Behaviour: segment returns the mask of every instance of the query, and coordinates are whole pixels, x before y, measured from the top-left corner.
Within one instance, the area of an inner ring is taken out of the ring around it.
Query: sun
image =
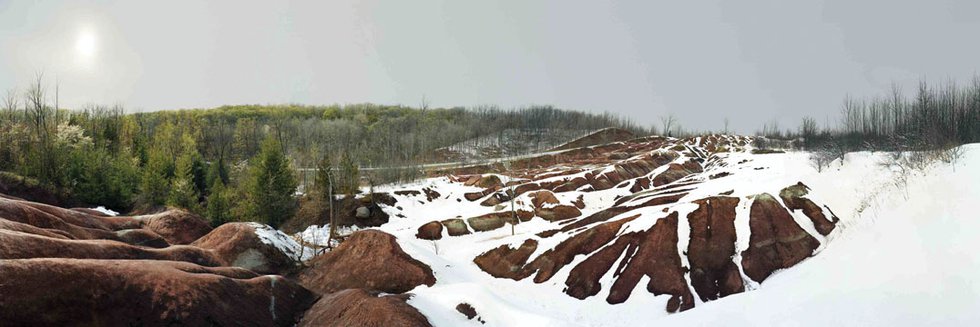
[[[79,31],[75,45],[76,55],[82,59],[91,59],[96,55],[98,42],[95,32],[90,29],[84,29]]]

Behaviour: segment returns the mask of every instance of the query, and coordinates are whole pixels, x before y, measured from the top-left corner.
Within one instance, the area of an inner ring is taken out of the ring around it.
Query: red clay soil
[[[742,253],[742,265],[744,273],[754,281],[761,282],[776,270],[790,267],[812,255],[814,250],[819,246],[819,242],[796,223],[790,213],[769,194],[756,195],[750,211],[750,218],[749,222],[751,234],[749,242],[749,248]]]
[[[797,184],[783,189],[780,193],[781,198],[788,208],[793,211],[800,210],[809,218],[814,225],[815,229],[822,235],[826,236],[836,227],[836,223],[840,220],[836,216],[832,216],[832,219],[828,219],[821,208],[812,201],[804,197],[808,192],[809,188],[805,184],[798,182]]]
[[[55,229],[46,229],[37,227],[23,223],[0,218],[0,229],[20,232],[61,239],[74,239],[71,235],[63,231]]]
[[[165,326],[179,325],[194,326],[219,325],[254,326],[293,326],[317,296],[290,281],[277,276],[260,276],[248,270],[237,268],[207,268],[188,263],[168,261],[51,259],[0,260],[0,274],[5,282],[0,283],[0,324],[7,326],[73,325],[86,326]]]
[[[189,244],[198,238],[208,233],[211,229],[209,225],[203,218],[183,210],[173,209],[160,213],[151,215],[130,217],[108,217],[93,215],[84,212],[56,207],[40,203],[0,198],[0,218],[33,226],[51,231],[56,230],[75,239],[98,239],[121,240],[115,231],[129,229],[146,229],[160,236],[169,244]]]
[[[297,265],[294,261],[273,245],[263,243],[256,234],[255,229],[250,223],[225,223],[190,245],[208,250],[217,257],[221,265],[239,267],[251,270],[261,274],[283,274],[292,270]]]
[[[568,142],[560,146],[550,150],[551,151],[570,149],[576,148],[629,140],[637,137],[631,132],[617,128],[607,128],[601,130]]]
[[[394,236],[377,230],[363,230],[354,233],[335,249],[310,261],[311,266],[300,273],[298,277],[300,283],[309,289],[324,294],[331,293],[345,289],[359,288],[390,293],[401,293],[406,292],[420,285],[432,286],[436,281],[430,267],[406,254],[397,243]]]
[[[508,278],[518,280],[525,278],[530,274],[522,271],[532,253],[536,250],[538,244],[537,240],[529,239],[523,242],[517,249],[512,249],[507,245],[501,245],[501,246],[486,252],[474,258],[474,262],[480,269],[497,278]]]
[[[417,232],[416,237],[420,239],[431,240],[438,240],[442,238],[443,224],[437,221],[433,221],[422,225],[419,227]]]
[[[119,240],[125,243],[138,246],[157,248],[165,248],[171,246],[161,236],[151,231],[144,229],[125,229],[116,231],[116,235],[118,236]]]
[[[58,258],[97,259],[138,259],[184,261],[206,266],[218,266],[222,264],[217,257],[207,251],[195,247],[185,246],[173,246],[162,249],[139,247],[112,240],[74,240],[54,238],[38,235],[0,229],[0,259]]]
[[[408,295],[380,295],[376,292],[371,292],[361,289],[347,289],[326,295],[314,304],[306,313],[298,326],[303,327],[321,326],[326,327],[334,326],[339,327],[353,326],[376,327],[399,326],[412,327],[416,326],[420,327],[431,326],[426,317],[406,302]]]
[[[690,225],[690,239],[687,252],[690,266],[690,279],[693,287],[702,301],[709,301],[744,291],[744,287],[739,269],[732,259],[735,254],[736,231],[734,226],[735,214],[735,209],[739,202],[739,197],[722,197],[718,196],[693,201],[700,206],[688,215],[688,221]]]
[[[160,235],[171,244],[189,244],[212,231],[207,221],[198,216],[183,210],[176,209],[172,209],[161,213],[145,216],[136,217],[143,223],[144,228],[148,229]]]

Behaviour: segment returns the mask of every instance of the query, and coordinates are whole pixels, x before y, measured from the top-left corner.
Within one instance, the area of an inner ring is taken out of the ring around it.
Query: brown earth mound
[[[315,300],[316,296],[293,282],[277,276],[259,276],[247,270],[238,268],[207,268],[188,263],[168,261],[117,260],[38,259],[0,260],[0,274],[4,280],[0,285],[0,322],[3,326],[77,325],[106,326],[170,326],[177,325],[196,326],[219,325],[254,326],[294,326],[299,320],[300,316]]]
[[[819,246],[819,242],[796,223],[787,210],[783,207],[770,194],[761,194],[756,196],[751,208],[749,223],[751,232],[749,248],[742,253],[742,266],[745,274],[757,282],[762,282],[775,270],[791,267],[806,258],[812,255],[814,250]]]
[[[571,149],[614,142],[625,141],[637,137],[631,132],[617,128],[606,128],[571,141],[553,149],[551,151]]]
[[[300,283],[309,289],[325,294],[332,293],[340,290],[358,288],[381,291],[388,293],[404,293],[422,284],[430,286],[436,283],[431,268],[406,254],[397,243],[394,236],[377,230],[363,230],[354,233],[336,249],[310,261],[311,266],[299,274],[298,278]]]
[[[437,221],[433,221],[425,224],[419,227],[417,232],[416,237],[420,239],[433,240],[437,240],[442,238],[443,224]]]
[[[176,209],[171,209],[161,213],[151,215],[134,217],[141,221],[144,227],[156,233],[162,237],[170,244],[189,244],[210,232],[211,228],[207,221],[201,217],[184,210]]]
[[[744,291],[744,287],[738,267],[732,259],[735,254],[736,233],[734,224],[735,216],[735,209],[739,202],[739,198],[733,197],[712,197],[694,201],[699,207],[688,215],[688,220],[691,230],[688,251],[691,284],[700,297],[702,301],[709,301]]]
[[[408,295],[380,295],[376,292],[371,292],[360,289],[348,289],[324,296],[307,311],[299,325],[303,327],[310,326],[353,326],[376,327],[399,326],[411,327],[416,326],[422,327],[431,326],[425,316],[406,302]]]
[[[789,210],[802,210],[805,215],[809,218],[814,225],[815,229],[822,235],[827,236],[835,227],[839,219],[835,216],[828,220],[821,208],[812,201],[803,196],[808,195],[809,187],[800,182],[795,185],[785,188],[780,192],[780,196],[783,201]]]
[[[207,266],[220,266],[220,261],[213,254],[195,247],[185,246],[174,246],[163,249],[145,248],[109,240],[73,240],[54,238],[38,235],[0,229],[0,259],[57,258],[102,259],[139,259],[184,261]]]
[[[202,249],[211,250],[224,266],[231,266],[245,268],[261,274],[282,274],[291,270],[296,266],[296,262],[273,245],[263,243],[256,233],[255,227],[250,223],[225,223],[191,244]]]

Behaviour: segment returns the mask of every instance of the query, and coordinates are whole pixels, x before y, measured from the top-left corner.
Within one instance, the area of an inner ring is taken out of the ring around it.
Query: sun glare
[[[76,52],[78,56],[82,58],[87,59],[94,57],[96,53],[97,49],[97,39],[95,34],[91,29],[86,29],[79,32],[76,42]]]

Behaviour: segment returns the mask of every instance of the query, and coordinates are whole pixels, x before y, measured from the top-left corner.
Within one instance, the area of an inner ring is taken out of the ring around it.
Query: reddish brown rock
[[[693,287],[702,301],[709,301],[744,291],[744,287],[739,269],[732,259],[735,254],[736,231],[734,226],[735,214],[735,209],[739,202],[739,197],[710,197],[693,202],[700,206],[688,215],[688,220],[690,227],[690,239],[687,250],[690,267],[690,279]]]
[[[678,215],[675,211],[669,215],[657,221],[651,229],[645,232],[637,234],[637,244],[626,250],[634,254],[626,258],[617,269],[620,273],[611,287],[607,302],[612,304],[625,302],[643,275],[648,276],[650,280],[645,289],[655,295],[670,294],[671,298],[666,309],[670,312],[683,311],[694,307],[694,301],[684,277],[685,271],[681,264],[677,249],[677,233]],[[624,268],[622,263],[628,263]]]
[[[300,283],[309,289],[325,294],[345,289],[360,288],[391,293],[401,293],[406,292],[420,285],[433,285],[435,280],[430,267],[406,254],[397,243],[394,236],[377,230],[363,230],[354,233],[332,251],[313,259],[310,263],[310,267],[301,272],[298,277]]]
[[[559,270],[573,261],[574,257],[578,255],[591,253],[615,240],[623,224],[624,224],[640,216],[639,215],[634,216],[606,223],[590,228],[567,239],[558,244],[555,248],[547,250],[537,258],[534,259],[525,269],[532,271],[537,271],[534,280],[537,284],[547,281]]]
[[[227,223],[220,226],[190,245],[209,250],[216,255],[224,266],[231,266],[245,268],[261,274],[283,274],[292,270],[296,267],[296,261],[274,245],[264,243],[256,233],[256,227],[265,227],[261,224],[237,222],[233,223]]]
[[[310,326],[335,326],[339,327],[352,326],[378,327],[397,326],[414,327],[431,326],[426,317],[406,302],[408,295],[380,295],[376,292],[371,292],[360,289],[347,289],[325,296],[315,303],[305,314],[299,326],[303,327]]]
[[[675,163],[669,165],[667,170],[659,174],[652,179],[652,186],[657,187],[679,180],[692,174],[692,172],[687,169],[683,166]]]
[[[484,191],[481,191],[477,192],[473,192],[465,193],[463,197],[469,201],[475,201],[480,199],[487,195],[488,194]]]
[[[196,247],[184,246],[176,246],[160,249],[138,247],[116,241],[106,240],[80,240],[62,239],[0,229],[0,258],[7,259],[52,258],[103,259],[124,259],[129,260],[140,259],[184,261],[207,266],[220,266],[220,261],[213,255]]]
[[[584,209],[586,206],[584,200],[584,198],[582,194],[580,194],[573,203],[574,206],[579,209]]]
[[[536,250],[538,244],[536,240],[528,239],[523,242],[517,249],[512,249],[507,245],[501,245],[501,246],[486,252],[474,258],[474,262],[480,269],[497,278],[508,278],[518,280],[528,277],[530,273],[523,269],[532,253]]]
[[[148,325],[168,326],[173,325],[203,326],[207,325],[292,326],[298,322],[301,315],[315,300],[315,295],[292,282],[277,276],[259,276],[252,272],[238,268],[207,268],[188,263],[167,261],[48,259],[2,260],[0,272],[6,282],[0,283],[0,319],[3,325],[21,326],[60,325],[125,326]]]
[[[606,128],[593,133],[571,141],[553,149],[551,151],[569,149],[610,143],[613,142],[624,141],[635,138],[634,134],[625,130],[617,128]]]
[[[482,324],[485,324],[485,322],[479,315],[473,306],[467,303],[461,303],[456,306],[456,311],[462,314],[467,317],[467,319],[471,320],[475,319]]]
[[[176,209],[172,209],[161,213],[150,215],[137,217],[143,224],[144,228],[151,230],[162,237],[170,244],[189,244],[212,231],[207,221],[199,216],[184,210]]]
[[[809,188],[800,182],[792,186],[785,188],[780,192],[780,196],[783,201],[789,210],[802,210],[805,215],[809,218],[814,225],[815,229],[822,235],[827,236],[835,227],[839,219],[832,215],[832,219],[828,219],[821,208],[813,202],[804,196],[808,194]]]
[[[118,236],[119,240],[128,244],[139,246],[157,248],[165,248],[171,246],[161,236],[151,231],[143,229],[125,229],[123,230],[116,231],[116,235]]]
[[[437,240],[442,238],[443,225],[438,221],[433,221],[422,225],[419,227],[417,232],[416,237],[420,239],[431,240]]]
[[[63,231],[55,229],[48,229],[40,228],[30,225],[18,222],[0,218],[0,229],[20,232],[61,239],[72,239],[73,237],[69,234]]]
[[[555,192],[564,192],[573,191],[577,190],[583,186],[588,184],[588,180],[584,177],[576,177],[567,181],[552,189]]]
[[[68,210],[70,210],[79,212],[93,216],[100,217],[110,217],[110,216],[101,211],[96,210],[88,208],[72,208]]]
[[[819,242],[797,224],[787,210],[783,207],[770,194],[761,194],[756,196],[751,208],[749,222],[751,234],[749,242],[749,248],[742,253],[742,265],[744,273],[757,282],[762,282],[775,270],[791,267],[813,254],[814,250],[819,246]]]
[[[10,221],[28,225],[47,230],[51,232],[60,231],[55,233],[70,235],[73,239],[116,239],[116,234],[108,229],[106,225],[100,222],[98,217],[86,215],[86,214],[30,202],[0,198],[0,217]]]
[[[422,189],[426,196],[427,201],[431,202],[432,201],[440,197],[441,195],[440,193],[427,187]],[[394,205],[392,202],[391,204],[387,204],[390,206]]]
[[[466,224],[462,219],[457,218],[453,219],[449,219],[441,221],[441,224],[446,228],[448,235],[453,236],[459,236],[469,234],[471,233]]]
[[[473,185],[475,186],[487,189],[498,189],[503,186],[501,179],[496,175],[485,175],[480,177],[478,181]]]
[[[512,216],[516,216],[519,221],[528,221],[535,215],[532,212],[523,210],[516,210],[515,212],[505,211],[490,213],[475,217],[469,218],[466,220],[468,225],[476,232],[483,232],[493,230],[504,227],[506,224],[515,223]]]
[[[581,215],[581,211],[574,206],[568,205],[559,205],[548,208],[539,208],[535,210],[535,214],[540,217],[546,220],[551,221],[558,221],[565,220],[577,217]]]
[[[489,214],[475,217],[467,219],[467,224],[472,227],[474,231],[479,232],[483,232],[493,230],[504,227],[506,223],[505,219],[499,215],[494,213]]]
[[[634,193],[642,191],[650,188],[651,184],[651,180],[648,178],[644,176],[645,177],[640,177],[635,179],[630,189],[630,192]]]
[[[677,250],[677,213],[673,212],[666,217],[658,220],[651,229],[643,232],[636,232],[618,235],[613,244],[601,248],[573,268],[565,282],[566,286],[565,292],[574,297],[581,299],[598,294],[601,288],[598,280],[612,269],[617,259],[626,255],[615,269],[615,278],[606,301],[611,304],[621,303],[626,301],[643,276],[651,277],[646,290],[656,295],[671,294],[666,310],[670,312],[692,308],[694,303],[685,279],[685,270],[682,266]],[[624,220],[620,220],[599,225],[616,228],[604,228],[616,233],[620,230],[616,225]],[[598,243],[607,244],[614,238],[604,236]],[[585,253],[590,253],[595,248],[588,246]]]
[[[560,202],[551,191],[545,190],[534,192],[529,195],[531,202],[534,208],[541,208],[545,206],[545,204],[557,204]]]

